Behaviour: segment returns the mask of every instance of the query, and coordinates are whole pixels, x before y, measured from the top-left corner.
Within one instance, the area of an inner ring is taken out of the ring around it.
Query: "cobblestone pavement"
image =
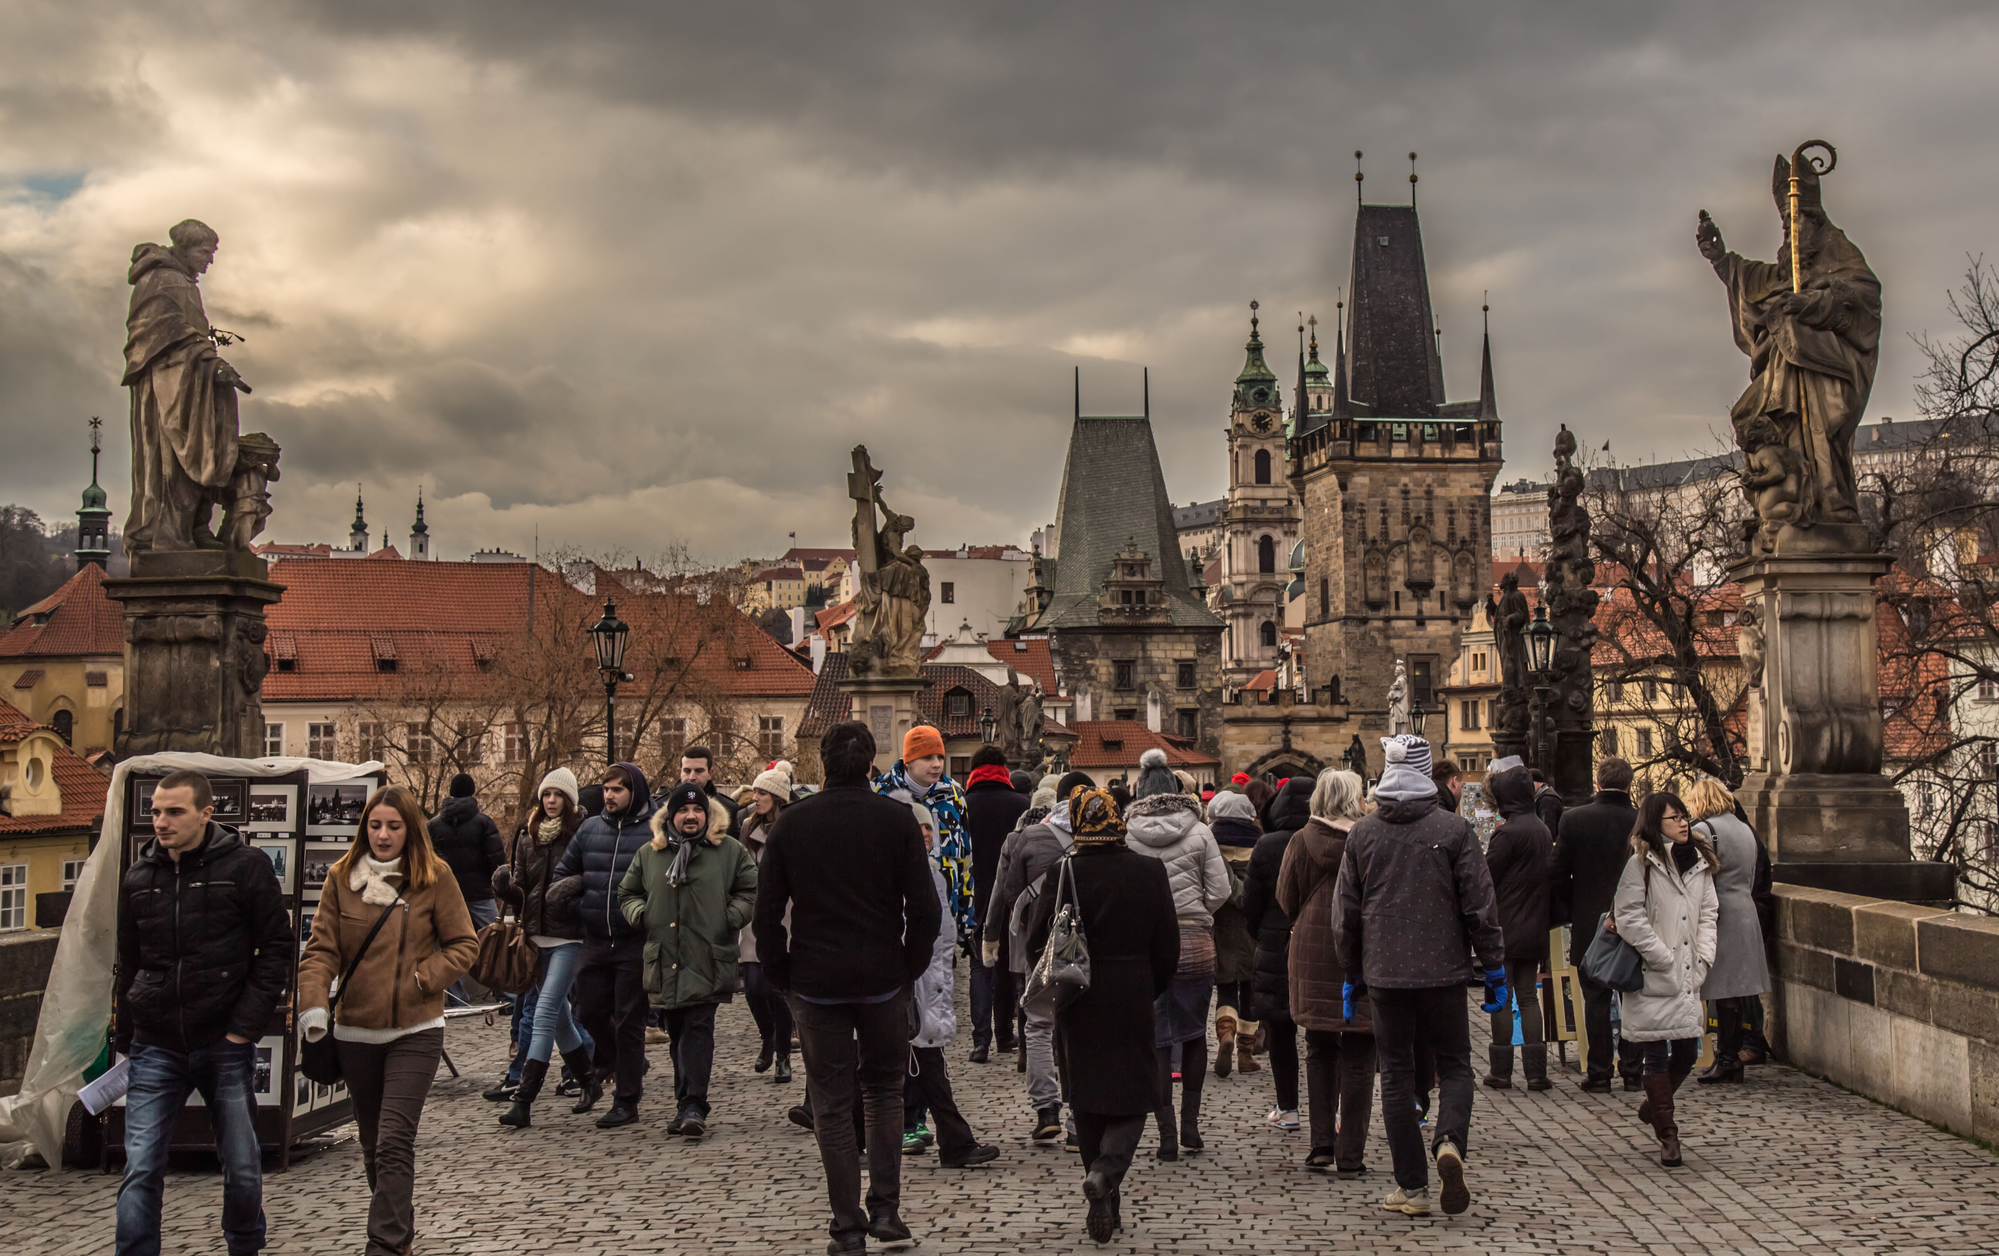
[[[1634,1119],[1638,1094],[1581,1095],[1569,1073],[1549,1093],[1477,1089],[1469,1166],[1473,1208],[1457,1218],[1404,1219],[1376,1206],[1392,1185],[1377,1112],[1365,1178],[1344,1182],[1302,1170],[1306,1136],[1272,1131],[1262,1121],[1273,1100],[1268,1071],[1207,1083],[1206,1152],[1161,1166],[1143,1149],[1125,1188],[1125,1232],[1109,1251],[1151,1253],[1497,1252],[1512,1253],[1966,1253],[1999,1251],[1999,1162],[1982,1148],[1783,1066],[1756,1068],[1742,1087],[1685,1087],[1681,1112],[1687,1167],[1671,1172],[1656,1165],[1652,1135]],[[754,1028],[740,1000],[720,1015],[711,1134],[699,1144],[665,1135],[671,1069],[663,1047],[653,1047],[652,1089],[636,1126],[600,1132],[551,1094],[536,1108],[534,1129],[518,1133],[494,1124],[500,1108],[479,1098],[504,1058],[504,1027],[453,1025],[449,1045],[465,1076],[441,1078],[431,1095],[418,1148],[418,1253],[618,1253],[645,1251],[823,1252],[827,1212],[813,1139],[782,1116],[803,1090],[753,1073]],[[903,1213],[928,1253],[1096,1252],[1084,1235],[1079,1169],[1071,1156],[1026,1142],[1030,1116],[1009,1056],[984,1067],[965,1063],[968,1035],[950,1052],[959,1102],[981,1137],[1003,1148],[998,1162],[971,1170],[941,1170],[934,1154],[904,1160]],[[273,1253],[359,1253],[364,1247],[366,1196],[352,1127],[264,1182]],[[116,1178],[87,1173],[12,1172],[0,1178],[0,1211],[10,1253],[59,1256],[110,1251]],[[220,1177],[211,1167],[193,1163],[169,1178],[164,1252],[219,1253]],[[1473,1009],[1474,1051],[1484,1059],[1483,1018]]]

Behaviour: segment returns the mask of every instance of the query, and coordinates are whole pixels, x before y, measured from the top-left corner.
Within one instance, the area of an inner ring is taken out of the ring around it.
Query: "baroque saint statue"
[[[920,546],[904,543],[916,520],[889,509],[880,492],[881,472],[872,466],[865,445],[852,450],[853,472],[849,476],[849,494],[856,504],[853,534],[860,577],[855,625],[850,646],[849,672],[854,676],[913,677],[920,675],[921,641],[931,598],[930,581]],[[874,512],[878,506],[883,516],[878,529]]]
[[[1388,708],[1388,722],[1390,736],[1412,732],[1412,726],[1408,687],[1403,659],[1396,658],[1394,677],[1387,696]]]

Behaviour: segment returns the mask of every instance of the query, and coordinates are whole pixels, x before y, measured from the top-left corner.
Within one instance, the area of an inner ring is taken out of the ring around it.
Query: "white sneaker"
[[[1410,1192],[1406,1192],[1398,1188],[1382,1201],[1382,1206],[1385,1210],[1411,1216],[1430,1216],[1429,1196],[1427,1189]]]
[[[1301,1127],[1297,1109],[1285,1110],[1273,1109],[1266,1119],[1268,1125],[1275,1129],[1287,1132],[1297,1132]]]
[[[1435,1159],[1440,1185],[1440,1205],[1446,1214],[1455,1215],[1463,1212],[1469,1207],[1469,1192],[1466,1185],[1462,1155],[1454,1143],[1444,1142],[1437,1149]]]

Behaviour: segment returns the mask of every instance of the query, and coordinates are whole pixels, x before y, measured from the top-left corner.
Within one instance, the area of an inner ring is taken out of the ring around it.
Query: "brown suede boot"
[[[1263,1068],[1254,1057],[1251,1040],[1238,1036],[1237,1044],[1238,1054],[1236,1067],[1238,1072],[1245,1074],[1260,1072]]]
[[[1677,1167],[1683,1164],[1677,1126],[1675,1122],[1675,1078],[1668,1074],[1647,1074],[1642,1078],[1647,1098],[1643,1106],[1660,1142],[1660,1164],[1666,1167]]]
[[[1232,1052],[1238,1037],[1239,1029],[1236,1009],[1226,1006],[1217,1007],[1215,1018],[1215,1031],[1217,1042],[1217,1053],[1213,1069],[1215,1077],[1225,1079],[1230,1073]]]

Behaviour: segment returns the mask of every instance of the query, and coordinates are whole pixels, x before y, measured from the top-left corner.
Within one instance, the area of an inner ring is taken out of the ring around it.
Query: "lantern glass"
[[[602,618],[589,630],[600,670],[613,673],[621,672],[630,628],[617,617],[614,601],[607,597]]]
[[[1531,669],[1538,672],[1546,672],[1550,669],[1554,631],[1547,618],[1545,606],[1537,606],[1531,623],[1522,629],[1528,648]]]
[[[983,743],[989,745],[994,743],[996,737],[997,721],[990,707],[985,707],[981,713],[980,722]]]

